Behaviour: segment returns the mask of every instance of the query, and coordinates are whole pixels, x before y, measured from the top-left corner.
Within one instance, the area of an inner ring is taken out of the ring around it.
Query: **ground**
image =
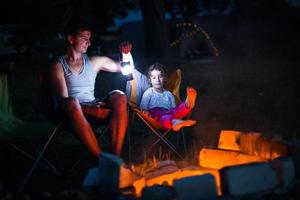
[[[260,132],[270,135],[277,135],[290,142],[299,137],[300,125],[300,119],[298,114],[300,109],[299,102],[299,65],[300,61],[298,56],[300,43],[299,34],[293,28],[296,24],[292,21],[282,22],[278,16],[275,20],[268,19],[249,20],[245,19],[228,23],[231,27],[221,32],[216,32],[211,35],[220,52],[220,56],[205,58],[197,57],[193,59],[174,59],[170,62],[169,69],[173,70],[179,66],[182,70],[181,96],[185,99],[185,86],[194,86],[198,92],[198,97],[195,109],[191,117],[197,120],[197,125],[186,129],[188,140],[189,159],[195,159],[200,147],[217,145],[218,133],[223,129]],[[16,63],[15,69],[9,75],[10,89],[15,113],[18,118],[27,121],[40,123],[45,120],[39,111],[38,101],[39,91],[38,79],[39,75],[50,63],[49,59],[44,59],[37,62],[33,60],[27,61],[23,59]],[[8,169],[10,173],[14,173],[14,168],[18,165],[17,161],[6,155],[11,155],[7,149],[7,144],[4,140],[2,147],[6,150],[1,152],[1,159],[7,164],[2,166],[2,172]],[[68,183],[58,181],[53,178],[53,184],[50,188],[46,186],[45,191],[62,189],[67,190]],[[121,76],[106,74],[104,78],[117,80]],[[100,95],[110,88],[117,86],[105,85],[105,91],[99,91]],[[79,183],[82,178],[78,176],[75,180]],[[95,160],[91,160],[91,165],[95,165]],[[61,183],[62,187],[57,187],[56,183]],[[72,150],[65,150],[66,154]],[[214,26],[219,23],[216,20]],[[43,187],[43,183],[38,186]]]

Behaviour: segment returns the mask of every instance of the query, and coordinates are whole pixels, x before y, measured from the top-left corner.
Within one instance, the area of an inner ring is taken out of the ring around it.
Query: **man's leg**
[[[62,109],[68,117],[70,126],[83,143],[86,145],[89,150],[94,156],[98,157],[101,151],[100,147],[98,143],[94,133],[89,123],[86,119],[82,111],[80,104],[78,100],[74,98],[66,98],[62,104]]]
[[[114,151],[114,153],[118,156],[122,155],[121,154],[122,149],[125,136],[127,127],[128,120],[127,101],[125,94],[121,91],[116,90],[116,91],[111,92],[109,98],[109,104],[111,108],[111,116],[110,127],[112,134],[112,144]]]

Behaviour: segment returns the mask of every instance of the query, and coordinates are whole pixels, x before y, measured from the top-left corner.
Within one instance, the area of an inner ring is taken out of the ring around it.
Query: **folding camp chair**
[[[166,137],[169,132],[173,130],[171,129],[167,129],[165,128],[153,118],[150,116],[142,112],[142,111],[135,107],[131,107],[133,112],[133,116],[138,116],[149,128],[158,138],[155,142],[152,143],[150,147],[148,147],[148,151],[154,147],[154,146],[160,142],[162,142],[167,145],[167,147],[173,151],[178,157],[183,158],[183,157],[179,152],[174,144]],[[165,85],[165,88],[173,93],[176,103],[177,104],[181,102],[179,95],[179,90],[181,82],[181,71],[182,70],[178,69],[176,71],[169,76]],[[184,156],[186,156],[186,151],[187,153],[186,145],[185,134],[183,129],[181,129],[177,135],[177,142],[179,142],[181,135],[183,144]]]
[[[59,122],[55,121],[55,126],[48,132],[47,137],[41,148],[35,147],[37,153],[39,153],[35,156],[21,148],[21,147],[13,143],[12,142],[12,147],[23,155],[30,159],[34,161],[33,164],[17,190],[17,194],[21,192],[32,176],[33,173],[37,166],[41,166],[46,169],[52,172],[56,175],[61,176],[62,172],[52,163],[46,158],[45,154],[51,143],[64,133],[68,133],[72,136],[75,137],[73,133],[69,129],[64,122]],[[45,72],[40,75],[40,95],[42,107],[42,112],[49,120],[54,121],[53,113],[51,109],[51,97],[49,96],[50,92],[50,87],[48,74]],[[108,143],[104,135],[108,129],[108,125],[104,125],[100,126],[94,127],[93,128],[98,139],[98,140],[102,140]],[[79,157],[68,169],[68,173],[72,172],[89,153],[86,149]]]
[[[167,129],[164,127],[153,118],[150,116],[144,113],[140,110],[136,108],[134,108],[134,111],[136,114],[149,128],[158,138],[155,142],[154,142],[148,147],[148,151],[150,150],[157,144],[161,141],[169,147],[178,157],[183,158],[183,157],[178,151],[175,145],[166,137],[169,132],[173,130],[171,129]],[[183,130],[180,130],[177,136],[179,138],[181,133],[183,145],[185,156],[186,154],[186,148],[185,135]],[[178,138],[177,138],[178,140],[180,139]]]

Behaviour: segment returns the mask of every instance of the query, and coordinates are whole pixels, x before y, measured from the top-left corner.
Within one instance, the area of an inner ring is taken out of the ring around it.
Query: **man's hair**
[[[160,71],[163,77],[166,78],[166,71],[165,73],[164,66],[162,64],[158,63],[155,63],[153,64],[148,68],[147,73],[148,79],[150,79],[151,73],[154,69],[155,70]]]
[[[89,30],[87,31],[92,31],[92,26],[87,23],[85,23],[81,21],[74,21],[74,20],[70,22],[68,26],[66,26],[64,33],[66,40],[68,35],[75,36],[81,32],[82,31]]]

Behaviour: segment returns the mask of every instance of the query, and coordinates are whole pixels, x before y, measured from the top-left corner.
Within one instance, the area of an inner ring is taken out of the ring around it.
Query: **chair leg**
[[[102,139],[102,140],[108,144],[109,144],[109,140],[108,142],[104,135],[107,131],[109,128],[109,126],[105,126],[105,127],[97,129],[98,130],[97,135],[98,140]],[[80,163],[80,162],[86,158],[86,156],[90,154],[87,149],[86,151],[85,149],[85,152],[83,152],[79,159],[72,165],[69,171],[70,172],[72,172]]]
[[[81,161],[85,159],[85,158],[89,153],[87,150],[83,153],[82,153],[81,157],[76,161],[70,169],[69,171],[71,172],[78,166]]]
[[[141,120],[144,121],[144,122],[157,136],[169,146],[173,146],[174,147],[164,136],[161,135],[164,135],[160,133],[151,126],[143,117],[138,114],[136,115],[140,116]],[[166,131],[166,133],[170,131],[170,129]]]
[[[152,149],[154,145],[156,145],[160,140],[164,142],[176,155],[182,159],[183,158],[178,152],[172,143],[165,137],[166,135],[170,130],[170,129],[168,130],[163,134],[160,133],[151,127],[152,131],[160,138],[154,142],[150,147],[149,149]]]
[[[18,151],[30,159],[34,161],[36,161],[36,158],[30,154],[26,152],[25,151],[14,144],[11,144],[11,145],[14,149]],[[47,165],[41,162],[37,163],[46,169],[51,170]]]
[[[27,183],[31,177],[33,172],[37,165],[40,161],[46,150],[52,140],[58,131],[61,126],[62,126],[62,124],[58,124],[60,125],[56,126],[50,135],[43,148],[39,155],[35,161],[29,172],[25,178],[21,185],[17,191],[17,195],[18,194],[22,191],[24,187]]]
[[[43,164],[49,167],[46,169],[48,169],[54,173],[54,174],[59,175],[60,175],[60,174],[54,165],[44,156],[42,156],[41,159],[38,164]],[[38,154],[39,154],[40,150],[35,146],[34,147],[35,149]],[[36,160],[36,158],[33,159]]]
[[[163,134],[159,133],[161,132],[155,131],[153,130],[155,133],[159,138],[153,143],[152,144],[150,147],[151,148],[155,145],[160,141],[161,141],[161,140],[165,142],[167,146],[168,145],[170,148],[174,148],[175,150],[175,146],[166,138],[165,139],[166,134],[170,131],[169,130],[167,131]]]
[[[151,145],[150,149],[161,140],[175,153],[182,159],[182,156],[177,152],[175,147],[174,146],[165,136],[170,130],[171,129],[167,130],[164,134],[162,134],[153,128],[138,112],[137,114],[144,123],[159,137],[159,139]]]

